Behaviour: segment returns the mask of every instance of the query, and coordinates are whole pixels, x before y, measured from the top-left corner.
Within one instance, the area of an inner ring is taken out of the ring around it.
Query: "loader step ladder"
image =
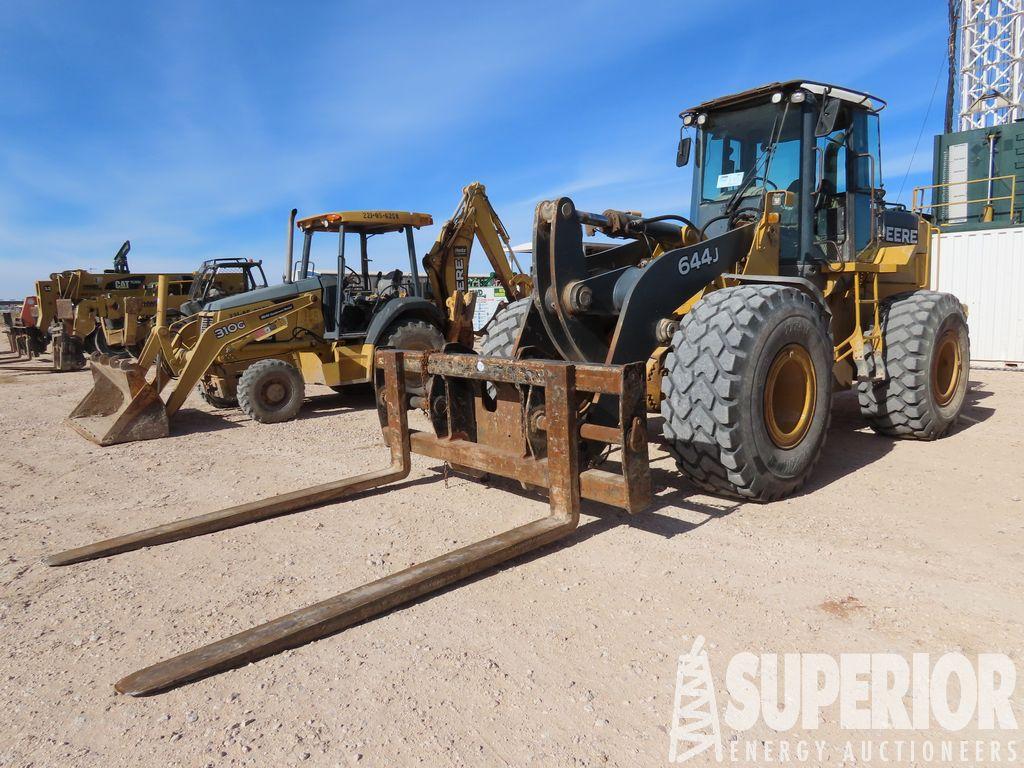
[[[852,333],[835,348],[834,361],[837,363],[851,357],[856,370],[857,379],[861,381],[876,381],[885,379],[883,359],[883,339],[880,314],[879,289],[879,272],[853,272],[854,302],[854,320]],[[864,319],[870,319],[870,325],[866,333],[864,326]]]
[[[391,465],[386,469],[238,506],[77,548],[46,558],[48,566],[66,565],[196,536],[325,504],[408,477],[411,452],[547,488],[549,496],[549,515],[453,551],[129,675],[115,684],[117,691],[137,696],[157,693],[322,638],[571,534],[578,525],[581,496],[639,511],[651,501],[641,363],[626,366],[576,365],[561,362],[480,358],[474,355],[380,350],[374,360],[384,374],[381,389],[383,432],[391,453]],[[430,408],[438,435],[408,429],[405,377],[409,373],[430,377]],[[622,474],[580,467],[581,441],[599,436],[622,446]],[[581,394],[618,398],[622,420],[618,428],[579,425]],[[523,408],[543,402],[542,412]],[[539,451],[536,436],[542,431],[545,439]],[[497,396],[488,395],[488,384],[496,390]]]

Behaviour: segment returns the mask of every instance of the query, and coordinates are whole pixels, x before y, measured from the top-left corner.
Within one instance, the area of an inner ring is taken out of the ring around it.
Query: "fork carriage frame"
[[[651,503],[643,363],[616,366],[478,357],[472,354],[377,350],[374,363],[384,373],[378,391],[384,437],[392,457],[387,468],[113,538],[46,558],[48,566],[66,565],[184,539],[306,509],[402,480],[410,474],[412,453],[548,489],[548,515],[452,551],[227,638],[150,666],[115,683],[117,691],[133,695],[151,695],[325,637],[571,534],[578,527],[581,497],[602,502],[636,513]],[[580,465],[588,443],[621,447],[621,473]],[[586,423],[586,411],[595,398],[617,399],[620,422],[615,428]],[[427,409],[435,434],[408,428],[409,406]],[[427,396],[410,400],[405,391],[407,374],[428,379]]]

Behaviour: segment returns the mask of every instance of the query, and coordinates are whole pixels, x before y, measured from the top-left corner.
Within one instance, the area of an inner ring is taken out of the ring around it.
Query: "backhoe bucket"
[[[77,432],[96,444],[104,446],[125,442],[161,438],[169,435],[169,423],[164,404],[157,390],[146,381],[145,371],[132,359],[116,358],[96,353],[91,358],[91,368],[94,380],[93,388],[69,415],[68,422]]]

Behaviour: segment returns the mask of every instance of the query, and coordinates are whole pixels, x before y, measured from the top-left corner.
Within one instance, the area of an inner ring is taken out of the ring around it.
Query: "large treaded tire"
[[[238,406],[238,400],[235,398],[224,398],[219,396],[202,381],[196,384],[196,389],[201,399],[215,408],[222,409],[234,408]]]
[[[255,421],[262,423],[278,423],[292,420],[298,413],[304,399],[304,382],[301,374],[295,366],[283,360],[275,359],[268,359],[255,362],[242,373],[237,387],[238,405],[243,412]]]
[[[444,334],[435,324],[419,319],[410,318],[397,320],[381,335],[381,346],[414,351],[426,351],[443,349],[445,342]],[[423,377],[416,374],[406,374],[405,379],[406,394],[414,396],[423,396],[426,392]]]
[[[819,303],[795,288],[769,285],[745,285],[712,291],[683,318],[666,359],[666,372],[662,381],[663,434],[681,472],[700,488],[715,494],[768,502],[794,492],[806,481],[819,457],[825,441],[831,414],[833,347],[824,312]],[[813,383],[805,386],[816,395],[803,438],[789,450],[778,447],[769,434],[765,416],[767,377],[783,350],[797,344],[803,347],[814,374]]]
[[[479,352],[481,356],[489,357],[512,358],[516,340],[529,312],[532,298],[527,297],[508,304],[495,315],[487,332],[481,341]]]
[[[875,432],[888,436],[926,440],[936,439],[947,433],[957,420],[964,405],[969,379],[970,349],[966,318],[958,300],[950,294],[931,291],[919,291],[890,298],[880,307],[884,347],[883,357],[888,377],[884,383],[859,382],[857,389],[861,412]],[[959,364],[958,377],[950,399],[944,404],[937,399],[934,387],[937,378],[936,359],[943,338],[952,338],[959,347]]]

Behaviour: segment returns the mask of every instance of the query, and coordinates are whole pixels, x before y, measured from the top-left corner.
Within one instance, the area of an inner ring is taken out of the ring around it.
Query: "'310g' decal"
[[[710,265],[719,261],[719,255],[717,247],[713,249],[709,247],[700,252],[695,252],[690,256],[685,256],[681,257],[678,264],[678,268],[681,275],[687,275],[692,271],[698,270],[705,266]]]
[[[216,338],[220,339],[227,335],[235,332],[244,329],[246,326],[244,321],[237,321],[222,327],[215,329],[214,333]]]

